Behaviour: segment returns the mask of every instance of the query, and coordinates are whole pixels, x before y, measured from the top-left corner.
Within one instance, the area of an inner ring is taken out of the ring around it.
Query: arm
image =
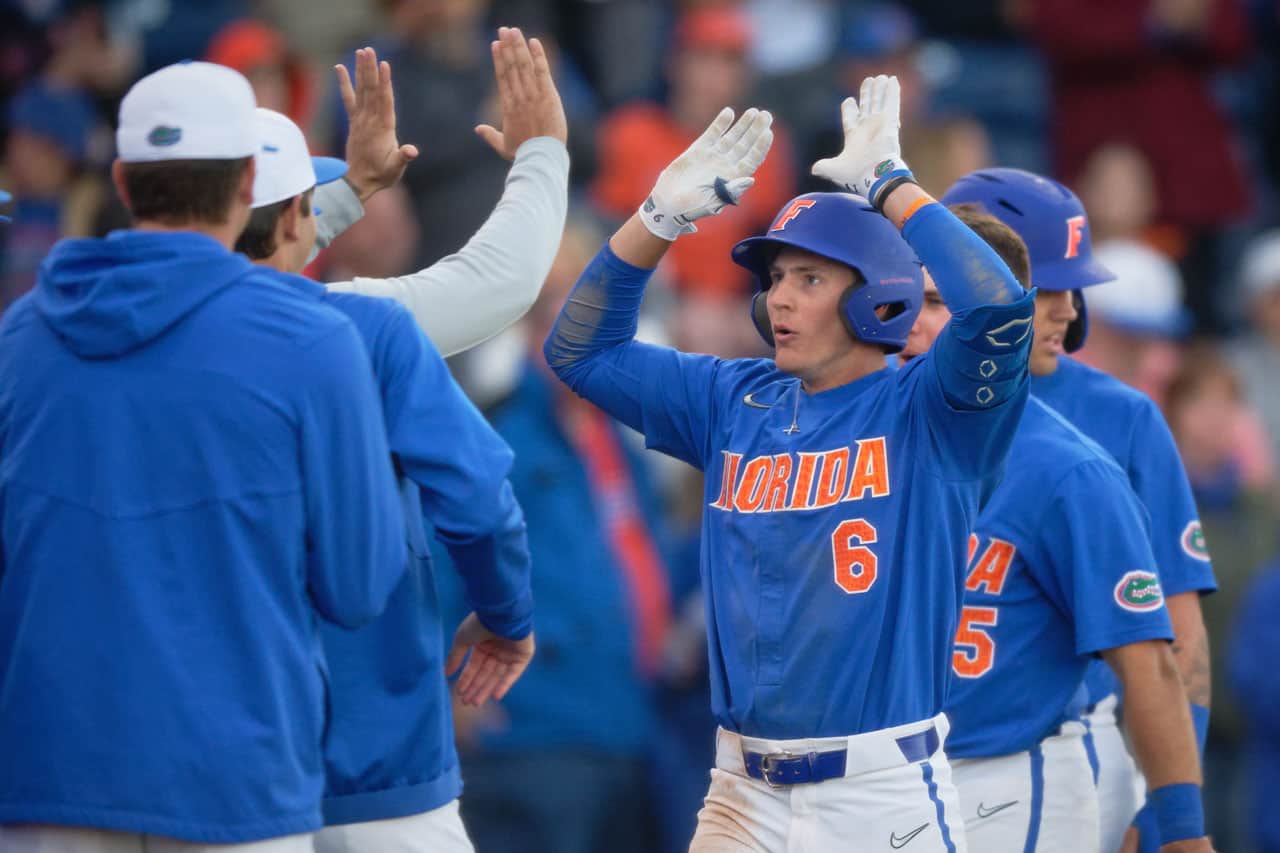
[[[1153,640],[1124,645],[1103,652],[1103,657],[1116,673],[1124,687],[1126,725],[1139,763],[1148,783],[1149,797],[1161,836],[1161,853],[1198,853],[1212,849],[1204,835],[1203,814],[1200,798],[1201,773],[1185,691],[1171,652],[1163,641]]]
[[[749,109],[735,125],[732,110],[725,109],[700,137],[664,171],[642,208],[620,228],[578,279],[543,348],[548,365],[571,389],[645,435],[650,445],[699,466],[703,463],[709,396],[720,360],[634,342],[639,308],[651,270],[678,236],[697,230],[692,222],[735,202],[752,183],[751,175],[763,161],[772,139],[770,114]]]
[[[391,466],[380,402],[370,369],[369,356],[350,322],[344,318],[302,355],[305,372],[300,378],[300,435],[308,552],[308,586],[317,610],[330,621],[354,628],[377,617],[404,571],[405,559],[402,513]]]
[[[502,131],[484,124],[475,129],[504,159],[515,160],[500,201],[483,226],[460,251],[413,275],[386,279],[358,279],[329,287],[395,299],[408,307],[423,330],[446,356],[466,350],[497,334],[526,313],[532,305],[558,251],[567,211],[569,160],[565,146],[567,131],[564,113],[542,45],[536,38],[526,44],[518,29],[502,28],[491,46],[502,118]]]

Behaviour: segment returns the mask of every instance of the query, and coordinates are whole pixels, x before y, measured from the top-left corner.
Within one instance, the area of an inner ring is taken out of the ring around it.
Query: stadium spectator
[[[751,69],[746,57],[752,37],[746,14],[732,6],[705,6],[685,11],[677,22],[666,71],[669,88],[666,104],[638,103],[621,108],[607,117],[599,129],[599,171],[591,190],[592,198],[604,213],[620,220],[629,216],[643,203],[660,171],[691,144],[725,105],[740,107],[751,85]],[[793,194],[795,179],[785,134],[779,132],[772,152],[756,175],[756,184],[740,205],[700,224],[698,242],[677,242],[668,254],[669,272],[677,290],[706,299],[731,300],[743,298],[750,290],[749,277],[740,269],[720,262],[736,240],[768,225],[775,210]],[[724,321],[748,316],[727,312]]]
[[[253,19],[239,19],[220,29],[210,43],[206,57],[209,61],[228,66],[244,74],[252,86],[258,106],[283,113],[305,130],[310,124],[314,110],[315,86],[311,71],[303,59],[288,46],[280,33],[264,23]]]
[[[91,100],[81,91],[39,79],[29,84],[8,103],[7,116],[10,130],[4,154],[4,183],[18,199],[13,214],[15,221],[0,234],[0,311],[34,286],[38,267],[61,236],[89,236],[93,217],[105,192],[100,179],[85,167],[91,137],[99,125]]]
[[[1260,236],[1247,248],[1241,263],[1240,287],[1245,315],[1249,321],[1246,334],[1232,344],[1230,351],[1234,365],[1240,377],[1246,397],[1260,414],[1267,433],[1270,437],[1273,458],[1280,459],[1280,364],[1280,230],[1272,230]]]
[[[1079,178],[1089,157],[1102,146],[1123,139],[1149,159],[1157,192],[1156,220],[1185,230],[1189,250],[1181,262],[1195,316],[1202,329],[1221,330],[1225,325],[1218,284],[1221,266],[1219,229],[1242,218],[1251,210],[1251,193],[1234,128],[1211,92],[1210,75],[1248,57],[1250,42],[1242,0],[1038,0],[1030,5],[1030,32],[1047,59],[1050,74],[1054,171],[1071,184]]]

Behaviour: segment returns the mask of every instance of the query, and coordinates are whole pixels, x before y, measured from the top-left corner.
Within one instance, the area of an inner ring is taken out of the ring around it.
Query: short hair
[[[286,199],[253,209],[248,224],[237,240],[235,249],[255,261],[264,260],[274,254],[278,248],[275,237],[278,222],[284,211],[298,196],[293,196]],[[301,194],[301,214],[305,217],[311,214],[311,199],[315,188],[310,188]]]
[[[252,157],[236,159],[202,159],[123,163],[123,177],[128,197],[128,205],[134,218],[176,225],[192,222],[212,224],[225,224],[229,218],[233,202]]]
[[[986,212],[980,205],[973,203],[962,203],[949,206],[949,210],[993,249],[1009,268],[1018,282],[1026,289],[1030,289],[1031,272],[1029,254],[1025,243],[1015,231],[997,218]]]

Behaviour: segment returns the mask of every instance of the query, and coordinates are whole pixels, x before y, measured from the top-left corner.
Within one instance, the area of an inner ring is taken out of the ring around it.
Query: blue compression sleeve
[[[1190,703],[1190,709],[1200,756],[1203,760],[1210,717],[1210,709],[1196,703]]]
[[[580,276],[561,311],[544,346],[544,355],[549,366],[572,390],[579,391],[581,366],[592,355],[634,339],[645,287],[654,270],[634,266],[618,258],[606,243]]]
[[[905,223],[902,234],[931,275],[948,309],[955,315],[982,305],[996,305],[1012,303],[1022,298],[1025,292],[1007,266],[990,246],[939,202],[932,202],[919,209]]]

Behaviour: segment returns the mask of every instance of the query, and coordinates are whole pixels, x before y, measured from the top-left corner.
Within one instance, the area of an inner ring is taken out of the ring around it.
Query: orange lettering
[[[744,467],[741,481],[736,491],[734,500],[737,510],[744,512],[756,512],[764,501],[766,491],[765,485],[768,479],[770,470],[773,466],[773,458],[767,456],[754,458]]]
[[[988,594],[997,595],[1001,593],[1016,550],[1013,544],[992,537],[989,545],[967,577],[965,585],[966,590],[976,592],[985,590]]]
[[[773,456],[774,464],[767,488],[763,511],[770,512],[783,509],[785,506],[788,483],[792,469],[792,462],[790,454],[784,453]]]
[[[817,492],[814,507],[821,508],[831,506],[838,502],[843,489],[849,466],[849,449],[846,447],[823,452]]]
[[[738,469],[742,458],[741,454],[733,453],[729,451],[721,451],[724,461],[723,465],[721,493],[712,506],[730,511],[733,507],[732,502],[733,489],[737,476]]]
[[[799,452],[800,462],[795,485],[792,494],[788,509],[793,510],[810,509],[809,495],[812,485],[817,458],[822,454],[815,453]]]
[[[851,475],[849,488],[842,500],[857,500],[866,497],[866,493],[869,489],[872,497],[883,497],[890,493],[885,439],[880,437],[858,441],[858,451]]]

